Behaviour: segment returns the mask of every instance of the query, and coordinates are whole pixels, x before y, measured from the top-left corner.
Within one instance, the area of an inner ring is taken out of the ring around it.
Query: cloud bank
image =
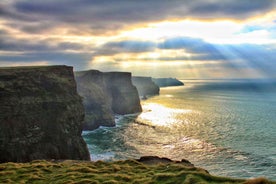
[[[65,64],[74,66],[76,70],[95,68],[106,70],[129,70],[142,75],[147,75],[154,71],[155,76],[171,75],[186,77],[207,77],[211,78],[222,77],[275,77],[276,29],[276,20],[274,16],[276,11],[276,4],[274,0],[245,0],[241,1],[235,0],[210,0],[180,1],[176,0],[168,1],[161,1],[157,0],[147,1],[143,0],[139,1],[113,0],[102,1],[94,0],[2,0],[0,4],[0,66],[28,65],[39,64]]]

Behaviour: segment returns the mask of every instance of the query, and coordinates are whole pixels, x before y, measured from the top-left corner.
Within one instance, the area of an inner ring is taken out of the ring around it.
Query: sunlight
[[[33,62],[32,65],[31,65],[30,64],[30,63],[26,61],[27,62],[16,62],[9,65],[11,67],[15,67],[28,66],[32,66],[33,65],[38,66],[45,66],[49,65],[49,62],[45,61],[41,61]],[[5,67],[7,66],[6,64],[8,63],[4,62],[1,62],[0,65],[0,67]]]
[[[152,40],[160,39],[163,38],[180,36],[195,37],[205,39],[214,39],[219,40],[223,38],[226,38],[233,35],[234,33],[239,31],[242,27],[242,25],[238,23],[229,20],[219,21],[205,22],[197,20],[186,20],[182,21],[173,21],[175,22],[167,21],[163,22],[150,24],[144,28],[139,28],[135,30],[126,32],[121,35],[137,38],[142,38]]]
[[[93,59],[94,62],[103,62],[110,61],[123,63],[124,62],[128,62],[132,63],[136,65],[135,63],[140,63],[145,65],[147,64],[151,64],[157,62],[160,64],[168,62],[173,65],[179,65],[177,64],[185,65],[185,60],[189,60],[194,54],[186,52],[184,49],[174,50],[173,49],[167,50],[155,49],[154,51],[139,53],[119,53],[109,56],[95,56]],[[188,64],[192,64],[190,65],[202,63],[202,61],[196,61]]]
[[[143,107],[144,110],[142,114],[138,116],[137,121],[139,121],[150,125],[157,126],[169,126],[176,123],[177,121],[176,117],[174,117],[178,114],[185,114],[193,112],[191,111],[193,110],[185,109],[177,109],[165,107],[165,106],[153,103],[148,103],[150,104],[144,104]]]
[[[123,32],[121,36],[129,37],[141,40],[161,40],[165,38],[176,37],[187,37],[200,38],[206,41],[211,43],[224,44],[229,44],[252,43],[261,44],[276,43],[275,39],[271,39],[270,35],[271,34],[264,29],[256,31],[246,33],[242,32],[243,29],[247,24],[242,23],[231,20],[216,20],[210,21],[192,20],[188,20],[176,21],[166,21],[157,23],[153,23],[149,24],[145,27]],[[272,20],[267,18],[266,18],[267,19],[255,18],[254,20],[261,22],[266,21],[270,25],[268,22]],[[249,26],[253,24],[253,19],[247,22]]]

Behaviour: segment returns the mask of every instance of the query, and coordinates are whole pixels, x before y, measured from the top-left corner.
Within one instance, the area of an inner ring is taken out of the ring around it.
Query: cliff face
[[[128,114],[135,113],[143,111],[142,110],[140,103],[140,101],[137,89],[132,83],[131,78],[131,73],[125,72],[109,72],[104,74],[104,76],[108,91],[112,98],[112,109],[114,113],[121,114]]]
[[[138,94],[136,87],[132,85],[131,80],[131,73],[123,72],[111,72],[105,73],[95,70],[76,72],[76,78],[78,89],[79,94],[83,97],[83,102],[85,107],[86,115],[84,129],[87,130],[91,130],[99,127],[100,126],[115,126],[114,113],[121,114],[127,114],[140,112],[142,111]]]
[[[77,86],[78,92],[83,98],[83,102],[85,109],[85,117],[84,130],[92,130],[97,128],[100,126],[115,126],[115,121],[114,116],[112,110],[112,100],[111,96],[107,91],[107,87],[105,82],[103,73],[96,70],[89,70],[91,71],[77,72],[75,73],[75,77],[77,82]]]
[[[46,67],[31,67],[9,68],[0,68],[0,154],[0,162],[5,162],[9,161],[18,162],[24,162],[36,159],[66,159],[89,160],[89,153],[86,144],[81,136],[84,111],[80,96],[77,94],[72,67],[62,66],[50,66]]]
[[[157,95],[159,94],[159,90],[160,90],[158,86],[153,82],[151,77],[132,77],[132,81],[135,86],[136,86],[140,96],[153,95]]]

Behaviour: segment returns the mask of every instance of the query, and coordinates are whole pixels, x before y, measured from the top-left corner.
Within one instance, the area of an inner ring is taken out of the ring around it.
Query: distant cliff
[[[37,159],[66,159],[89,160],[90,158],[86,144],[81,136],[83,119],[84,119],[84,110],[80,97],[77,93],[72,67],[62,66],[48,66],[46,67],[27,67],[5,68],[0,68],[0,154],[0,162],[5,162],[9,161],[18,162],[25,162]]]
[[[106,72],[108,73],[104,73],[104,77],[107,88],[110,95],[111,93],[112,99],[112,109],[114,113],[121,114],[128,114],[135,113],[143,111],[142,110],[140,103],[140,101],[137,89],[132,83],[131,78],[131,73],[127,72]]]
[[[106,72],[106,73],[95,70],[90,70],[88,71],[76,72],[75,74],[79,93],[83,98],[83,103],[85,107],[86,115],[84,129],[91,130],[99,127],[100,126],[115,126],[114,113],[119,114],[127,114],[141,112],[142,110],[138,94],[136,87],[132,85],[131,78],[131,73],[125,72]]]
[[[175,78],[154,78],[152,79],[154,83],[160,87],[175,86],[182,86],[185,84]]]
[[[107,91],[107,87],[105,82],[104,75],[102,72],[95,70],[89,70],[91,71],[79,72],[75,72],[75,76],[77,84],[77,88],[78,92],[83,98],[83,102],[85,109],[85,117],[84,130],[90,130],[98,128],[100,126],[115,126],[115,121],[112,109],[112,99],[111,95]]]
[[[151,77],[140,77],[135,76],[131,78],[133,79],[132,80],[133,84],[137,87],[138,92],[140,96],[154,95],[158,95],[159,94],[159,90],[160,90],[158,86],[153,82]]]

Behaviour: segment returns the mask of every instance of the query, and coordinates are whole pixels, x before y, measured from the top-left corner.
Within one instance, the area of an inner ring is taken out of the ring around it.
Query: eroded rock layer
[[[0,71],[0,153],[0,162],[5,162],[9,161],[18,162],[25,162],[37,159],[65,159],[88,160],[90,159],[89,153],[86,144],[81,136],[84,113],[84,109],[80,97],[77,93],[72,67],[64,66],[47,66],[45,67],[29,67],[1,68]]]
[[[87,130],[92,130],[97,128],[100,126],[115,126],[114,114],[122,114],[120,115],[136,113],[142,111],[140,103],[139,96],[136,87],[132,84],[131,79],[131,73],[125,72],[108,72],[106,73],[95,70],[91,70],[87,71],[75,72],[78,89],[79,94],[83,97],[83,103],[85,107],[86,115],[84,129]]]

